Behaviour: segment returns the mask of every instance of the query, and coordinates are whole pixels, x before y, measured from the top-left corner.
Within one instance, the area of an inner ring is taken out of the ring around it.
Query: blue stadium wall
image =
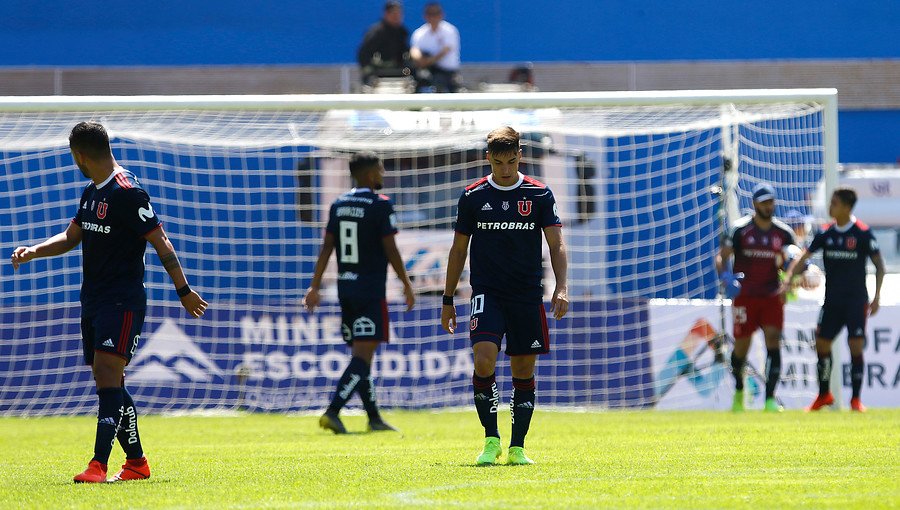
[[[798,0],[693,0],[689,1],[651,0],[637,2],[626,0],[535,2],[504,0],[457,0],[444,2],[448,20],[459,26],[462,40],[462,59],[467,62],[544,61],[605,61],[714,59],[900,58],[896,35],[900,20],[900,10],[892,0],[821,0],[814,2]],[[364,29],[380,17],[382,1],[273,1],[209,0],[138,2],[97,1],[74,8],[72,3],[55,0],[39,3],[3,0],[0,21],[0,65],[132,65],[327,64],[352,62]],[[422,23],[423,0],[406,1],[406,27],[413,29]]]
[[[763,0],[751,3],[738,0],[649,0],[637,2],[625,0],[537,2],[502,0],[458,0],[444,2],[447,18],[461,29],[463,62],[642,61],[776,59],[900,59],[897,29],[900,24],[900,9],[892,0],[817,0]],[[382,0],[325,2],[305,0],[296,2],[220,0],[137,2],[98,1],[75,9],[72,3],[55,0],[42,3],[0,0],[0,66],[85,66],[293,64],[334,64],[354,62],[357,46],[366,28],[380,17]],[[841,162],[896,163],[900,136],[900,110],[840,112]],[[421,13],[425,0],[406,1],[406,26],[411,30],[422,23]]]

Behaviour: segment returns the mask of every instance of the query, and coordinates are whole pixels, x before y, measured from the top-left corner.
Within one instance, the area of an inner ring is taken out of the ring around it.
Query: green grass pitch
[[[334,435],[317,429],[317,416],[248,414],[232,416],[141,416],[141,435],[154,473],[150,480],[119,484],[74,485],[70,478],[84,468],[91,455],[95,419],[88,417],[0,418],[0,508],[212,509],[245,508],[732,508],[896,508],[900,499],[900,410],[875,409],[864,415],[839,412],[765,414],[751,411],[740,415],[706,412],[562,412],[537,409],[525,448],[537,465],[477,467],[473,464],[482,442],[475,411],[417,412],[388,412],[385,417],[403,430],[403,435],[390,433]],[[347,416],[344,421],[352,432],[365,430],[364,416]],[[509,431],[509,413],[501,413],[500,420],[505,452]],[[109,464],[113,473],[124,457],[117,445]]]

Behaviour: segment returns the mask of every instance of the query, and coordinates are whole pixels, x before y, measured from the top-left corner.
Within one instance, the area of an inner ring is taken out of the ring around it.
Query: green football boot
[[[773,398],[768,398],[765,400],[764,411],[767,412],[774,412],[778,413],[784,411],[784,408]]]
[[[734,395],[733,402],[731,409],[732,412],[739,413],[744,411],[744,390],[737,390]]]
[[[534,461],[526,456],[525,452],[523,447],[510,447],[508,451],[507,464],[512,465],[525,465],[534,464]]]
[[[485,439],[483,451],[476,459],[476,464],[481,465],[491,465],[496,463],[497,459],[501,456],[502,450],[500,443],[500,439],[496,437],[486,437]]]

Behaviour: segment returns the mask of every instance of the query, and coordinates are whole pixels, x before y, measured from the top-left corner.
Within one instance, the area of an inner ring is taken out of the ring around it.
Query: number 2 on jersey
[[[339,226],[339,238],[340,250],[339,259],[341,263],[359,264],[358,235],[358,223],[350,221],[340,221]]]

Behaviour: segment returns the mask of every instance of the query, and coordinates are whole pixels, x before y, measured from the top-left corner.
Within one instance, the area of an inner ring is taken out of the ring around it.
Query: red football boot
[[[850,401],[850,406],[851,410],[862,413],[866,412],[867,408],[862,404],[860,398],[852,398]]]
[[[150,469],[146,457],[142,457],[139,459],[127,459],[118,473],[108,480],[110,482],[114,482],[136,480],[146,479],[150,477]]]
[[[834,402],[834,398],[831,392],[827,393],[828,394],[818,396],[811,405],[806,408],[807,412],[813,411],[817,411],[823,407],[832,405]]]
[[[73,478],[75,483],[99,483],[106,482],[107,468],[107,464],[102,464],[96,460],[91,460],[86,470]]]

